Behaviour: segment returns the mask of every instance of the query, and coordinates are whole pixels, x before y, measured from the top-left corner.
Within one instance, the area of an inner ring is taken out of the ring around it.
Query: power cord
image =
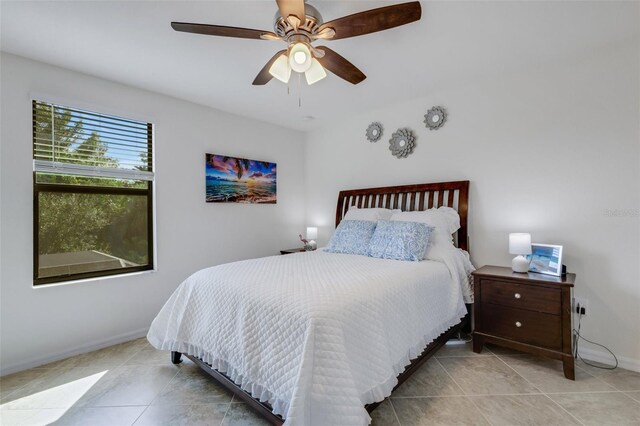
[[[467,338],[463,337],[463,336],[462,330],[458,331],[458,339],[464,342],[465,343],[469,343],[473,340],[471,335],[466,333],[463,333],[467,336],[465,337]]]
[[[457,336],[457,338],[453,338],[448,341],[447,344],[452,345],[459,345],[466,344],[472,342],[472,338],[471,335],[464,333],[465,337],[463,335],[462,331],[458,331]]]
[[[580,334],[581,326],[581,320],[583,315],[583,311],[580,306],[580,304],[576,304],[576,309],[579,316],[578,321],[578,328],[573,330],[574,354],[574,358],[577,359],[579,358],[585,364],[596,368],[608,370],[613,370],[617,368],[619,363],[617,358],[613,352],[610,349],[603,345],[589,340],[584,337]],[[613,357],[615,361],[615,366],[601,366],[590,363],[583,359],[580,355],[578,351],[578,345],[580,339],[592,344],[603,348],[609,352]]]

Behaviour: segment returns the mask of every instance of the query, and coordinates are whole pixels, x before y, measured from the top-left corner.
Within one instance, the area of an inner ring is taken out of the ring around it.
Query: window
[[[39,101],[33,101],[34,211],[34,285],[153,269],[153,228],[152,189],[154,179],[152,155],[152,124],[76,109]]]

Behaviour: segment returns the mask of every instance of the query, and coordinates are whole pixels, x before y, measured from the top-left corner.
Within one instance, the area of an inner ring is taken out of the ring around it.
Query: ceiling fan
[[[172,28],[177,31],[217,36],[267,40],[280,40],[287,43],[287,48],[276,53],[261,70],[253,81],[253,85],[264,85],[274,77],[287,84],[292,72],[304,73],[308,84],[312,84],[326,77],[325,68],[341,78],[353,84],[357,84],[367,78],[360,70],[342,56],[325,46],[312,46],[316,40],[335,40],[358,36],[389,29],[416,21],[421,18],[421,9],[420,2],[416,1],[378,8],[353,14],[324,23],[317,9],[303,0],[276,0],[278,8],[274,20],[274,32],[217,25],[177,22],[171,22]]]

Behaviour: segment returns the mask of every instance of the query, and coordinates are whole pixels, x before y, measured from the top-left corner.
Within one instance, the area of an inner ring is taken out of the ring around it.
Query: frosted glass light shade
[[[312,58],[310,67],[305,73],[306,80],[308,85],[312,85],[316,82],[321,80],[327,76],[325,69],[322,66],[316,58]]]
[[[509,253],[511,254],[524,255],[532,253],[531,248],[531,235],[528,233],[509,233]]]
[[[292,69],[297,72],[302,73],[306,72],[311,66],[312,62],[312,58],[311,53],[308,47],[303,43],[297,43],[289,50],[289,64]]]
[[[307,227],[306,234],[308,240],[313,240],[317,239],[318,233],[318,228],[316,227]]]
[[[283,55],[279,56],[269,69],[269,73],[274,77],[284,83],[288,83],[291,73],[291,67],[290,69],[288,58],[286,54],[281,54]]]

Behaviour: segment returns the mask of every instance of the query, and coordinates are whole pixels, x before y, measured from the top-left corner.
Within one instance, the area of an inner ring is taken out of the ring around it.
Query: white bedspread
[[[318,251],[262,258],[220,265],[197,272],[182,283],[155,318],[148,334],[149,342],[158,349],[178,351],[199,357],[259,399],[270,403],[275,413],[282,415],[290,426],[367,425],[371,420],[363,405],[385,399],[397,382],[396,377],[412,359],[418,356],[426,345],[459,321],[465,314],[460,277],[466,277],[472,268],[469,264],[461,270],[449,270],[462,262],[454,256],[448,261],[405,262]]]

